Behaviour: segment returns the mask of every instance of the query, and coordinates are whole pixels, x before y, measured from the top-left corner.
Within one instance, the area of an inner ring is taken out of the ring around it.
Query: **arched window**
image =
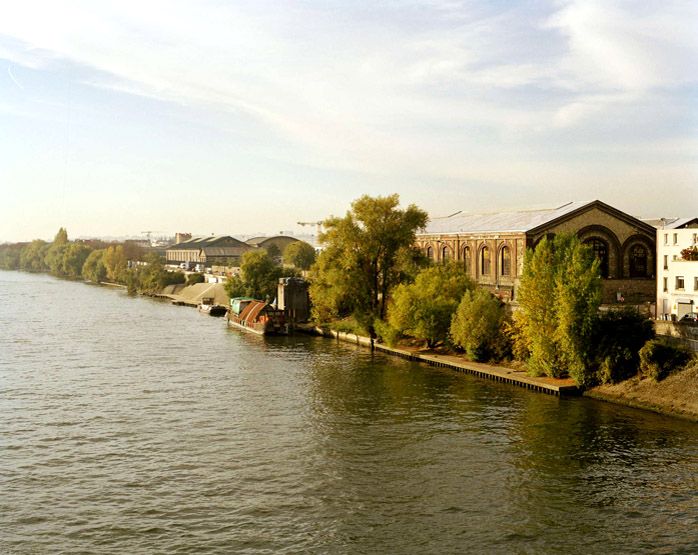
[[[630,277],[647,277],[648,263],[648,251],[643,245],[634,245],[630,252]]]
[[[480,251],[480,275],[490,275],[490,256],[488,247],[484,246]]]
[[[429,260],[433,260],[434,259],[434,255],[433,248],[430,246],[429,245],[426,249],[426,255]]]
[[[450,252],[450,248],[447,246],[443,246],[441,254],[441,258],[443,263],[447,263],[448,261],[451,257]]]
[[[503,246],[500,251],[500,262],[499,266],[500,270],[500,275],[505,276],[511,276],[511,253],[509,247]]]
[[[462,251],[462,258],[465,271],[469,275],[471,271],[471,257],[470,248],[467,246],[465,246]]]
[[[600,272],[602,277],[605,278],[609,276],[609,267],[608,248],[607,243],[599,238],[595,237],[584,241],[584,244],[591,246],[592,249],[595,255],[600,262]]]

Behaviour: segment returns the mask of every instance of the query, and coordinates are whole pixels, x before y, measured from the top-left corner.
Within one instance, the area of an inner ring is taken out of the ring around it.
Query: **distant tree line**
[[[106,282],[125,285],[131,293],[156,293],[167,285],[175,283],[184,283],[185,275],[179,272],[168,272],[165,268],[161,257],[153,253],[145,254],[141,248],[128,242],[121,244],[111,244],[100,241],[69,241],[66,228],[60,228],[52,242],[37,240],[31,242],[0,245],[0,269],[50,273],[57,277],[72,279],[83,279],[96,283]]]

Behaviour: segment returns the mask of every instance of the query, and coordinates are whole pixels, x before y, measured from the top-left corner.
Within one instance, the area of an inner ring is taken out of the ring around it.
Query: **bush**
[[[204,283],[205,281],[205,276],[201,273],[192,273],[187,276],[186,281],[186,285],[188,286],[193,285],[199,283]]]
[[[374,327],[379,341],[384,343],[391,347],[394,347],[402,336],[402,334],[395,328],[388,323],[382,320],[376,320],[374,323]]]
[[[467,355],[475,361],[483,361],[492,359],[499,360],[509,355],[511,351],[510,344],[502,329],[506,316],[504,306],[502,302],[484,289],[477,289],[465,293],[451,321],[450,334],[454,344],[464,349]]]
[[[657,381],[664,379],[669,375],[687,364],[692,357],[692,353],[683,346],[673,345],[655,339],[647,342],[643,348],[639,352],[641,374],[645,377],[650,377]]]
[[[630,309],[608,311],[597,318],[592,336],[592,343],[594,347],[594,365],[597,369],[596,374],[596,380],[589,380],[603,383],[616,383],[629,378],[637,374],[639,366],[639,352],[647,341],[654,338],[654,329],[651,321],[639,314],[638,310]]]

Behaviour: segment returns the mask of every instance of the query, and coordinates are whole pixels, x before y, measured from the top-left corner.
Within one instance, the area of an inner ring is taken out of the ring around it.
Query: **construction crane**
[[[316,226],[316,234],[319,235],[321,227],[322,227],[323,223],[323,221],[319,221],[305,222],[298,221],[297,224],[304,227],[307,226]]]
[[[160,231],[154,230],[150,230],[146,231],[142,231],[139,233],[144,234],[147,236],[148,243],[152,245],[151,236],[152,233],[157,233]]]

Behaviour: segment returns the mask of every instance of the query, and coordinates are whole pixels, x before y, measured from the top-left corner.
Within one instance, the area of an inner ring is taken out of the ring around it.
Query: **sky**
[[[573,200],[599,200],[639,217],[698,216],[698,3],[694,1],[465,1],[453,0],[284,2],[203,0],[194,1],[0,0],[0,242],[52,238],[62,225],[72,237],[189,233],[233,235],[313,230],[296,225],[344,214],[358,196],[399,194],[402,205],[415,204],[433,216],[557,206]]]

